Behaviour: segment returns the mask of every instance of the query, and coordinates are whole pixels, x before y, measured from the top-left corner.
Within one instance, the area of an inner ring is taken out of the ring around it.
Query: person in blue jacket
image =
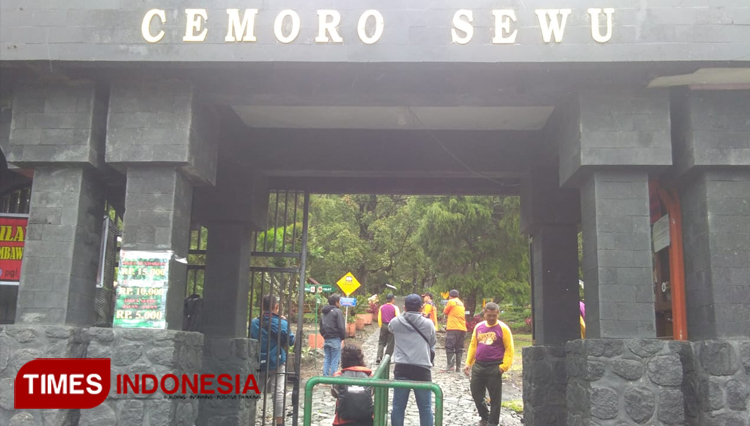
[[[287,353],[285,348],[294,345],[295,337],[291,331],[288,322],[284,316],[278,316],[279,308],[278,297],[271,295],[265,295],[262,300],[263,313],[261,317],[255,318],[251,321],[250,330],[250,337],[260,341],[260,358],[259,375],[261,379],[259,383],[262,392],[272,392],[273,404],[273,414],[276,425],[284,425],[284,410],[285,376]]]

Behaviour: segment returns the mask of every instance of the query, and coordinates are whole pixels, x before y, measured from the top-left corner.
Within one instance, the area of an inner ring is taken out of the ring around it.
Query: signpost
[[[340,299],[340,302],[341,306],[352,307],[356,307],[356,305],[357,299],[355,298],[345,297]]]
[[[356,307],[356,298],[349,298],[348,296],[361,286],[360,284],[350,271],[336,282],[337,284],[347,297],[341,299],[341,305],[346,306],[345,319],[345,324],[348,323],[348,314],[349,306]],[[354,301],[352,305],[345,305],[344,302],[345,299],[349,300],[353,299]]]
[[[118,282],[113,327],[128,328],[148,328],[165,329],[167,324],[165,313],[170,261],[172,257],[172,251],[131,251],[121,250],[120,265],[118,271]]]
[[[311,293],[324,293],[322,292],[328,293],[333,292],[333,286],[331,285],[320,285],[308,284],[306,285],[305,286],[305,291]]]

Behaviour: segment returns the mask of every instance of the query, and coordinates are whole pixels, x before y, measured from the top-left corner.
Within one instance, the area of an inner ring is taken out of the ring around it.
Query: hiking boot
[[[476,425],[479,426],[488,426],[488,424],[487,420],[480,420],[480,422]]]

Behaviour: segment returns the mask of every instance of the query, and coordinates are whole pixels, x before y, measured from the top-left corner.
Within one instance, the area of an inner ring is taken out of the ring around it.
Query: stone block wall
[[[158,426],[193,426],[197,421],[199,399],[165,399],[165,394],[158,390],[152,394],[117,394],[117,375],[153,374],[159,379],[166,374],[183,375],[201,374],[203,353],[203,335],[199,333],[165,330],[89,328],[31,325],[2,325],[0,329],[0,425],[68,426],[119,425]],[[111,358],[111,387],[107,400],[99,406],[89,410],[14,410],[14,380],[20,367],[35,358]],[[173,382],[169,379],[165,381],[168,389],[172,389]]]
[[[36,358],[84,358],[90,338],[85,329],[73,327],[59,326],[15,325],[0,325],[0,425],[10,425],[14,424],[23,425],[48,426],[77,425],[81,410],[14,410],[14,382],[16,375],[21,367],[28,362]]]
[[[8,161],[30,165],[54,162],[88,165],[98,167],[103,166],[106,107],[107,102],[106,93],[93,82],[84,81],[65,85],[57,84],[24,84],[16,88],[13,108],[8,157]]]
[[[251,374],[257,375],[258,341],[244,338],[206,338],[203,347],[203,364],[202,373],[217,375],[222,374],[239,375],[241,384],[245,384],[245,379]],[[250,426],[255,416],[257,399],[232,399],[230,400],[200,400],[198,424],[203,425]]]
[[[689,343],[679,342],[668,342],[652,339],[585,339],[566,343],[568,381],[567,392],[567,426],[588,425],[613,426],[630,425],[685,425],[685,409],[682,387],[684,377],[680,351],[689,349]]]
[[[189,399],[190,389],[186,399],[166,399],[164,393],[159,389],[151,394],[117,394],[116,375],[154,374],[158,379],[167,374],[194,376],[201,373],[203,344],[203,335],[199,333],[167,330],[90,328],[86,332],[90,340],[87,354],[87,358],[111,358],[111,375],[112,381],[109,395],[105,403],[93,409],[81,411],[79,426],[111,425],[174,426],[194,426],[198,413],[198,399]],[[169,390],[175,386],[173,380],[167,379],[166,385]]]
[[[525,367],[523,373],[524,424],[528,425],[565,426],[567,417],[566,400],[566,390],[568,378],[566,368],[566,354],[564,346],[534,346],[523,348],[523,359]]]
[[[687,426],[750,426],[750,341],[704,341],[692,343],[692,358],[688,360],[685,389]]]
[[[649,214],[648,174],[644,172],[595,172],[581,189],[581,209],[583,244],[583,267],[586,301],[587,338],[651,338],[656,336],[654,313],[654,301],[651,238]]]
[[[160,81],[154,82],[119,83],[111,85],[106,143],[106,162],[122,171],[130,164],[171,164],[178,167],[197,184],[214,184],[216,176],[216,161],[218,153],[216,138],[216,121],[212,113],[197,100],[193,86],[189,82],[177,81]]]

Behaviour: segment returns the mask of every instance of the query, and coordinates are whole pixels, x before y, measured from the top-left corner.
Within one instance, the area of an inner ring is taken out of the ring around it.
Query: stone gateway
[[[181,0],[1,0],[0,11],[0,213],[26,221],[0,226],[0,265],[15,265],[11,279],[0,282],[0,425],[253,425],[256,418],[271,417],[273,393],[289,424],[302,425],[299,410],[302,330],[309,194],[505,195],[520,196],[520,232],[529,237],[533,345],[523,350],[524,424],[531,426],[714,425],[750,426],[750,3],[745,0],[549,0],[448,2],[383,0],[378,2]],[[109,359],[113,391],[94,409],[14,409],[14,379],[22,366],[37,358]],[[299,342],[287,348],[267,323],[288,358],[271,370],[262,366],[274,356],[248,335],[248,323],[261,317],[259,296],[280,294],[279,313]],[[208,398],[200,388],[179,398],[160,378],[221,377],[242,390],[255,375],[261,398]],[[257,247],[257,234],[278,226],[270,217],[294,224],[292,252]],[[160,384],[152,393],[117,393],[118,377],[136,378],[127,387]],[[126,253],[145,253],[143,265],[128,263]]]

